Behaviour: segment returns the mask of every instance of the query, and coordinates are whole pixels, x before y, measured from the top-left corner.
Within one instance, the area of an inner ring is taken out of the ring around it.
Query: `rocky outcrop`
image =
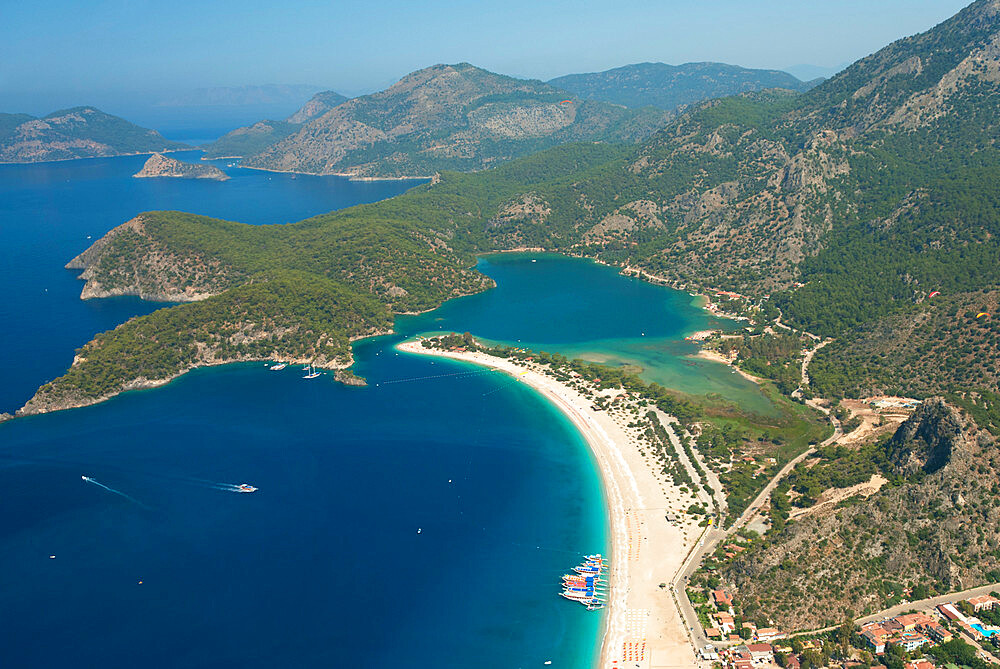
[[[950,406],[941,398],[931,398],[922,403],[912,416],[904,422],[886,444],[887,457],[896,469],[897,473],[905,477],[911,476],[919,472],[934,473],[949,463],[956,448],[961,446],[965,435],[965,423],[956,409]]]
[[[1000,567],[1000,531],[995,522],[1000,475],[1000,455],[992,436],[939,397],[926,400],[898,429],[883,449],[896,485],[886,486],[866,500],[855,499],[853,504],[820,510],[798,522],[792,523],[765,544],[745,552],[721,570],[721,575],[735,589],[739,603],[750,618],[772,620],[784,630],[808,629],[843,620],[848,611],[859,615],[884,608],[892,591],[884,584],[921,584],[936,592],[951,592],[994,581]]]
[[[211,165],[186,163],[155,152],[146,162],[141,170],[132,176],[136,178],[156,178],[161,177],[195,179],[207,179],[221,181],[227,181],[230,177],[217,167]]]

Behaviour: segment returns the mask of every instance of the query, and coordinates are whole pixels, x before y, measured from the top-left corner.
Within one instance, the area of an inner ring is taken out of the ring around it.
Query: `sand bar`
[[[634,418],[623,402],[606,411],[597,409],[589,397],[543,373],[543,367],[471,351],[447,351],[423,347],[419,342],[403,342],[396,347],[401,351],[456,359],[500,370],[532,387],[561,410],[571,420],[588,442],[601,472],[609,514],[612,543],[609,596],[605,614],[599,669],[621,668],[644,669],[699,666],[669,587],[701,530],[683,511],[695,500],[664,477],[657,478],[648,448],[642,454],[641,430],[627,426]],[[666,514],[676,514],[680,519],[674,524],[667,522]],[[581,553],[593,550],[589,547],[580,546]],[[604,391],[614,396],[622,391]]]

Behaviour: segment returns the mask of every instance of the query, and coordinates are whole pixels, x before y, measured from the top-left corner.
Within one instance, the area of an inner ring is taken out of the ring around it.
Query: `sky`
[[[801,63],[836,68],[869,54],[897,38],[926,30],[969,4],[964,0],[541,0],[506,0],[499,2],[436,0],[331,0],[156,2],[145,0],[0,0],[0,111],[46,112],[54,108],[113,99],[152,100],[199,87],[265,84],[311,84],[355,95],[382,89],[410,71],[438,63],[470,62],[495,72],[543,80],[570,73],[596,71],[646,60],[667,62],[718,61],[750,67],[784,69]]]

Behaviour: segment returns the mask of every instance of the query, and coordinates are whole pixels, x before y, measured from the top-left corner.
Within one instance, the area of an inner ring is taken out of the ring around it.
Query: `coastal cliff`
[[[244,277],[217,258],[198,252],[180,252],[166,244],[155,233],[158,218],[151,214],[142,214],[114,228],[67,264],[65,268],[83,270],[79,278],[86,281],[81,293],[81,299],[86,299],[130,295],[153,301],[170,302],[188,302],[200,300],[216,295],[235,285]]]
[[[227,181],[230,177],[217,167],[209,165],[186,163],[155,152],[146,162],[140,171],[132,176],[136,178],[155,178],[160,177],[198,179],[207,179],[221,181]]]

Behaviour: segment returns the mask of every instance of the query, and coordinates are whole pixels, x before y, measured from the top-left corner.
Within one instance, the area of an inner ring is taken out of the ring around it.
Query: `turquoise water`
[[[998,630],[988,630],[983,626],[979,624],[974,624],[970,625],[986,637],[989,638],[998,633]]]
[[[690,357],[697,353],[699,345],[683,340],[688,333],[706,329],[734,329],[741,326],[732,320],[717,318],[694,305],[695,298],[686,293],[668,289],[619,275],[616,269],[589,261],[551,254],[518,254],[495,254],[480,260],[479,269],[497,280],[497,289],[451,301],[431,313],[398,319],[398,330],[411,334],[440,331],[469,332],[487,339],[608,364],[628,364],[640,366],[643,378],[696,395],[716,393],[740,404],[745,410],[767,414],[774,408],[758,387],[724,365]]]

